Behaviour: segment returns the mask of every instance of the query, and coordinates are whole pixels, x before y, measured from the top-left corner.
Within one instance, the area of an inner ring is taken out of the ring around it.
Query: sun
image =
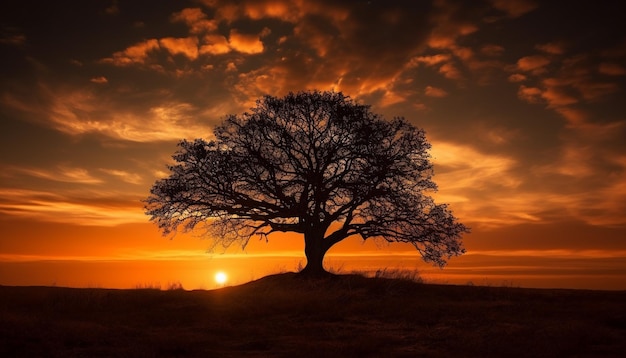
[[[224,285],[226,282],[228,278],[226,274],[222,271],[218,271],[215,275],[214,278],[217,284],[222,285]]]

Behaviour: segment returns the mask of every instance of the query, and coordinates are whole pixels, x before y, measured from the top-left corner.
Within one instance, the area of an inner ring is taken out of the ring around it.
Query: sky
[[[190,287],[211,287],[210,273],[218,269],[232,272],[232,283],[253,279],[271,271],[293,270],[303,259],[301,238],[277,235],[247,248],[207,254],[210,243],[193,234],[164,239],[143,211],[142,202],[155,180],[167,176],[167,167],[180,139],[211,138],[211,129],[228,115],[241,113],[253,107],[259,97],[313,89],[340,91],[387,118],[404,117],[427,133],[439,191],[433,195],[438,202],[448,203],[457,218],[473,230],[463,238],[468,254],[452,260],[443,271],[419,265],[419,255],[410,247],[349,240],[328,252],[339,268],[368,270],[417,266],[442,282],[505,283],[524,286],[626,289],[626,28],[619,2],[502,0],[468,1],[313,1],[251,0],[144,1],[126,0],[60,1],[4,0],[0,8],[0,284],[47,284],[118,287],[182,280]]]

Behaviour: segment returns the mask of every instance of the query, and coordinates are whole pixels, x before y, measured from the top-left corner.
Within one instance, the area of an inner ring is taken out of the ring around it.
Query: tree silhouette
[[[295,232],[303,235],[307,262],[302,274],[323,275],[323,256],[333,245],[351,236],[359,236],[363,239],[381,238],[389,242],[411,243],[426,260],[442,267],[450,257],[463,254],[461,235],[469,230],[454,217],[445,204],[436,204],[426,193],[436,190],[425,133],[400,117],[388,121],[370,111],[370,106],[358,104],[341,93],[311,91],[290,94],[283,98],[264,96],[249,113],[228,116],[223,123],[215,128],[213,140],[180,141],[178,150],[173,157],[177,163],[169,167],[170,177],[156,181],[145,203],[146,212],[166,235],[179,229],[186,231],[205,226],[215,245],[227,246],[239,241],[244,248],[254,235],[266,238],[273,232]]]

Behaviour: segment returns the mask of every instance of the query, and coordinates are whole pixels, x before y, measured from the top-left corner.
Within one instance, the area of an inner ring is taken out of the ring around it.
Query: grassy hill
[[[126,290],[61,288],[57,287],[0,287],[0,357],[29,356],[65,357],[72,356],[106,357],[111,356],[147,357],[172,356],[237,357],[393,357],[439,356],[488,357],[626,357],[626,292],[534,289],[420,284],[406,280],[343,275],[319,280],[305,280],[291,273],[266,277],[243,285],[208,291],[137,289]]]

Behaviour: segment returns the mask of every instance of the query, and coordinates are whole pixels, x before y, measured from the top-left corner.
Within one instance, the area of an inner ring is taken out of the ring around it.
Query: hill
[[[355,275],[341,275],[318,280],[304,279],[292,273],[269,276],[243,285],[207,291],[136,289],[127,290],[0,286],[0,357],[27,356],[131,356],[136,357],[177,356],[236,357],[411,357],[419,356],[510,357],[554,357],[567,356],[619,357],[626,353],[626,291],[557,290],[421,284],[401,279],[367,278]]]

